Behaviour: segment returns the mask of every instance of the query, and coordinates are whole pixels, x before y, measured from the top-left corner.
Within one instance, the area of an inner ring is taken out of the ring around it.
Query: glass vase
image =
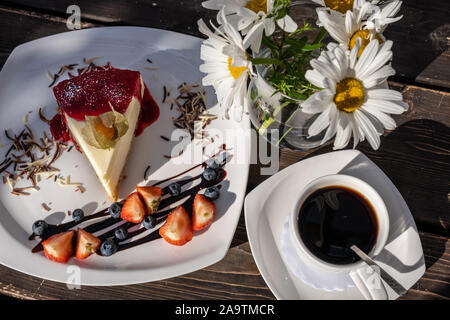
[[[324,131],[315,136],[309,136],[308,129],[317,117],[318,114],[313,115],[302,112],[301,106],[304,100],[298,100],[276,91],[272,85],[266,79],[266,75],[268,71],[268,67],[261,65],[256,66],[257,76],[250,82],[249,89],[250,108],[249,112],[252,123],[257,130],[259,134],[272,144],[282,149],[297,150],[308,150],[316,147],[320,145],[324,136]]]

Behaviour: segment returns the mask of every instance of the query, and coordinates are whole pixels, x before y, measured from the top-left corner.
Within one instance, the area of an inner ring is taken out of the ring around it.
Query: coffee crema
[[[303,242],[313,255],[329,263],[342,265],[356,262],[360,259],[354,254],[350,248],[351,245],[356,245],[367,254],[371,251],[375,244],[378,232],[378,223],[374,208],[366,198],[358,192],[347,187],[341,186],[331,186],[319,189],[311,194],[304,202],[300,210],[298,218],[298,224],[299,232]]]

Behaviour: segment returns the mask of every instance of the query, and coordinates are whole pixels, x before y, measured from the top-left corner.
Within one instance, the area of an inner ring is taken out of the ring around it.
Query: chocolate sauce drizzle
[[[143,233],[149,230],[142,226],[135,230],[128,232],[128,236],[122,240],[115,238],[114,235],[115,229],[121,227],[128,230],[135,226],[140,225],[117,218],[109,217],[108,207],[96,213],[86,216],[79,221],[71,221],[58,225],[53,225],[49,224],[46,233],[41,237],[41,241],[32,250],[33,254],[43,250],[42,242],[55,234],[69,230],[78,225],[91,220],[107,217],[106,219],[91,224],[83,228],[86,232],[93,233],[103,230],[122,221],[124,222],[114,228],[103,233],[96,237],[103,241],[114,237],[116,241],[118,244],[118,251],[122,251],[136,246],[145,243],[161,238],[159,234],[159,227],[149,234],[138,239],[126,243],[122,243],[129,239]],[[195,185],[175,196],[163,197],[170,194],[168,186],[162,188],[162,200],[160,201],[159,210],[153,214],[157,219],[157,225],[165,220],[172,209],[168,208],[171,205],[182,200],[181,204],[191,216],[191,211],[195,195],[202,189],[214,186],[220,184],[226,177],[226,172],[223,168],[231,158],[230,154],[226,154],[227,156],[223,158],[217,170],[218,177],[213,181],[206,181],[201,174],[188,178],[176,181],[182,187],[201,178],[201,182]],[[157,186],[173,180],[199,167],[206,168],[206,161],[183,172],[154,184],[151,186]],[[28,240],[36,239],[33,233]],[[223,151],[221,151],[212,156],[215,157]],[[222,150],[226,149],[224,144]]]

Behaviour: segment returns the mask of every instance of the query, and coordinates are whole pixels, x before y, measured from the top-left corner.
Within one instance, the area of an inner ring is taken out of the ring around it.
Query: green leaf
[[[303,48],[302,50],[305,51],[313,51],[322,47],[323,47],[323,44],[321,43],[318,43],[314,44],[306,44]]]
[[[270,40],[270,38],[264,35],[263,34],[262,41],[263,45],[267,47],[272,50],[276,50],[278,49],[275,43]]]
[[[307,39],[308,38],[304,37],[300,39],[287,39],[284,41],[290,45],[290,47],[282,53],[281,57],[284,59],[288,59],[292,57],[302,50],[306,44],[307,43]]]
[[[308,39],[306,38],[308,37],[303,37],[299,39],[293,38],[289,38],[285,39],[285,42],[289,44],[294,47],[302,49],[301,48],[306,45]]]

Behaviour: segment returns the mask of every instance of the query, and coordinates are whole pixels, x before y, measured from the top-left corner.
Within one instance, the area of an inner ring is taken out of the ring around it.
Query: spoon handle
[[[383,269],[368,256],[361,250],[357,247],[357,246],[353,245],[349,248],[356,254],[368,265],[371,267],[375,267],[380,271],[380,275],[383,280],[400,296],[402,296],[406,294],[407,290],[396,280],[392,277]],[[378,270],[373,269],[376,271]]]

